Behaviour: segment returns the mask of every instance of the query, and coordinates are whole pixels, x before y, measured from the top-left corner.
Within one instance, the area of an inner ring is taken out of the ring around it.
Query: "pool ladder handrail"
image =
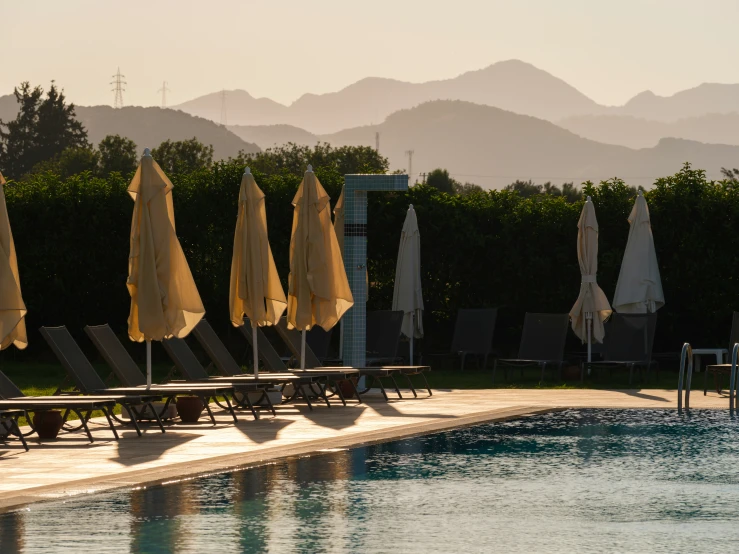
[[[682,347],[678,379],[678,396],[677,400],[678,408],[678,412],[682,414],[683,404],[683,386],[685,378],[686,361],[687,363],[687,385],[685,389],[685,407],[686,411],[689,410],[689,402],[693,369],[693,358],[692,347],[687,341]]]
[[[729,401],[730,403],[730,413],[733,414],[735,409],[739,408],[737,396],[737,364],[739,357],[739,343],[735,343],[733,346],[732,351],[730,379]]]

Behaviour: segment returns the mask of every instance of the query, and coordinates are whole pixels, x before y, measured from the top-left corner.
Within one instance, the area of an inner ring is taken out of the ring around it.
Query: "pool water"
[[[0,516],[0,552],[306,552],[418,553],[441,552],[733,552],[739,533],[739,423],[725,411],[695,411],[688,416],[665,410],[570,410],[506,422],[485,424],[422,437],[281,461],[275,464],[158,487],[82,497],[34,505]]]

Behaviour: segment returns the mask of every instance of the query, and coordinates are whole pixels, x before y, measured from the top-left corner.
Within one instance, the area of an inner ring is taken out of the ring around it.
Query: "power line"
[[[123,108],[123,92],[126,90],[124,86],[128,83],[124,80],[125,76],[120,73],[120,68],[118,68],[117,73],[111,77],[115,80],[109,83],[116,86],[111,91],[115,92],[114,103],[113,108]]]
[[[163,81],[162,87],[156,92],[161,92],[162,96],[162,102],[161,107],[166,109],[167,105],[167,92],[171,92],[171,89],[168,88],[167,83],[166,81]]]

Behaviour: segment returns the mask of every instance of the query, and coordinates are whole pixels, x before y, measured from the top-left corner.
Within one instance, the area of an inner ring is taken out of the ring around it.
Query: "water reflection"
[[[583,411],[572,411],[462,429],[451,432],[294,459],[235,473],[216,475],[172,485],[31,506],[31,511],[19,511],[0,516],[0,552],[57,552],[63,550],[105,552],[388,552],[490,551],[524,552],[633,551],[714,551],[739,538],[733,521],[739,516],[739,474],[735,469],[739,447],[737,423],[722,412],[696,412],[688,419],[667,411]]]

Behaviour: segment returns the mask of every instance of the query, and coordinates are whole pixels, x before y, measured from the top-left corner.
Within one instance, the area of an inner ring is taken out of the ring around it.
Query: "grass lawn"
[[[650,389],[673,389],[677,387],[677,368],[666,368],[661,371],[658,380],[653,371],[649,382],[641,382],[636,373],[633,385],[628,385],[628,375],[626,371],[614,371],[612,375],[605,373],[586,378],[583,384],[579,379],[555,382],[551,373],[547,372],[545,381],[540,381],[540,371],[535,368],[526,368],[522,378],[518,369],[510,370],[510,381],[504,381],[502,369],[498,371],[495,387],[492,386],[492,362],[487,370],[473,369],[460,370],[451,368],[449,363],[445,365],[433,363],[432,371],[427,374],[431,387],[443,389],[455,388],[462,389],[509,388],[554,388],[561,389],[574,388],[615,389],[637,388]],[[59,365],[44,363],[23,363],[7,361],[0,365],[0,369],[27,395],[51,395],[64,380],[65,372]],[[158,383],[165,379],[171,366],[165,363],[153,365],[153,382]],[[694,374],[692,382],[692,390],[698,390],[703,388],[703,374]],[[100,364],[95,366],[104,381],[110,376],[106,364]],[[112,386],[117,386],[116,381],[107,381]],[[64,390],[72,390],[72,385],[68,384]],[[709,387],[714,383],[711,379]]]

